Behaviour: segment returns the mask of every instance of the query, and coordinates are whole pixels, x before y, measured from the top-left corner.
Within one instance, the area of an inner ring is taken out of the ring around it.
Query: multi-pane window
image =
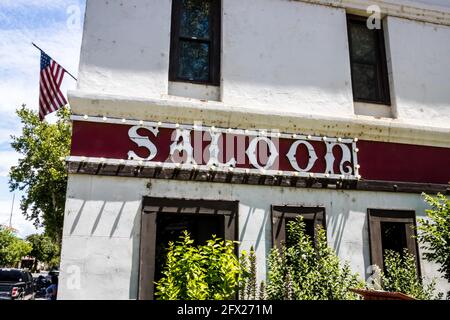
[[[193,200],[160,198],[144,198],[141,226],[140,260],[139,283],[139,299],[149,300],[153,298],[154,288],[154,282],[160,279],[167,254],[167,248],[170,241],[176,241],[184,230],[188,231],[196,244],[203,244],[214,235],[222,239],[237,241],[238,237],[238,202],[230,201]]]
[[[376,264],[383,270],[385,266],[385,256],[387,250],[391,250],[401,254],[404,249],[408,249],[408,252],[416,256],[416,265],[419,272],[419,267],[417,251],[417,244],[415,238],[415,211],[409,211],[388,210],[372,209],[368,209],[369,221],[369,228],[371,255],[372,264]]]
[[[280,247],[283,242],[289,246],[292,241],[289,237],[288,228],[289,221],[293,221],[300,215],[301,215],[305,224],[305,232],[315,244],[317,237],[317,226],[319,225],[326,229],[325,216],[325,209],[320,207],[311,207],[289,206],[272,206],[272,232],[273,246]]]
[[[181,81],[205,84],[219,85],[220,77],[221,4],[221,0],[173,0],[172,15],[171,48],[169,81]]]
[[[383,29],[381,24],[379,29],[369,29],[366,22],[367,18],[360,17],[349,15],[347,19],[350,55],[353,96],[355,101],[360,102],[383,104],[390,105],[390,100],[389,85]]]

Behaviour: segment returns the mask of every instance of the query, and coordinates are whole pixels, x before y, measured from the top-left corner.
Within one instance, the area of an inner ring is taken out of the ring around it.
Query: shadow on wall
[[[369,237],[368,222],[368,218],[367,216],[365,220],[364,218],[364,224],[362,230],[362,235],[363,243],[365,244],[364,247],[368,247],[366,248],[368,249],[363,251],[364,267],[365,274],[364,275],[366,280],[372,275],[369,267],[371,266],[370,241]]]
[[[329,243],[334,249],[337,255],[341,257],[340,253],[344,236],[344,232],[353,232],[346,229],[348,225],[351,212],[349,208],[345,208],[337,214],[329,215],[330,219],[327,223],[328,235],[331,235],[331,238],[334,239],[334,243]],[[361,232],[362,250],[358,248],[358,254],[363,254],[364,272],[359,276],[366,278],[367,276],[366,272],[371,264],[370,251],[369,247],[369,243],[368,224],[367,217],[365,214],[363,222],[362,228],[357,228],[356,232]],[[352,263],[351,257],[342,256],[342,260]],[[330,210],[333,210],[333,204],[332,202]],[[355,236],[353,239],[357,239]]]
[[[340,250],[345,227],[347,223],[349,216],[349,210],[345,210],[337,214],[332,214],[328,213],[328,217],[330,217],[327,228],[330,231],[326,232],[331,235],[334,240],[334,244],[333,247],[337,254],[339,255]],[[333,211],[333,203],[331,203],[330,210]]]
[[[272,226],[270,220],[271,213],[269,208],[269,210],[264,210],[264,215],[263,219],[260,224],[256,238],[252,244],[256,252],[261,244],[261,241],[264,241],[264,243],[271,242],[271,238],[267,231],[268,230],[270,231]],[[246,217],[245,221],[242,225],[242,228],[239,235],[239,241],[243,241],[246,234],[249,222],[252,223],[251,221],[260,221],[253,216],[256,214],[256,210],[260,208],[253,207],[249,207]],[[267,255],[270,251],[270,246],[268,246],[268,250],[266,250]],[[240,213],[240,217],[243,215]],[[263,238],[264,235],[264,240]]]
[[[140,247],[140,227],[142,207],[142,202],[138,208],[133,220],[132,227],[129,233],[129,239],[132,240],[131,257],[131,266],[129,284],[129,299],[138,299],[138,294]],[[112,222],[110,230],[103,230],[102,234],[106,232],[108,238],[112,238],[117,237],[117,232],[121,219],[123,215],[126,202],[122,201],[120,203],[120,207],[117,211],[114,218],[108,217],[105,214],[105,207],[107,207],[108,201],[103,201],[91,228],[89,236],[94,237],[96,232],[100,232],[99,225],[103,222],[104,224],[106,219]],[[84,199],[78,210],[71,226],[69,234],[72,236],[79,227],[80,220],[83,214],[90,214],[93,212],[87,212],[86,206],[86,202]]]
[[[130,233],[130,238],[133,241],[132,246],[132,256],[131,273],[129,291],[129,299],[138,299],[139,282],[140,262],[140,237],[142,209],[142,203],[139,207],[138,213],[135,216],[133,223],[133,227]]]
[[[70,231],[70,235],[72,235],[77,227],[79,223],[80,218],[85,206],[86,201],[83,201],[82,204],[79,209],[77,213],[73,223],[72,224]]]

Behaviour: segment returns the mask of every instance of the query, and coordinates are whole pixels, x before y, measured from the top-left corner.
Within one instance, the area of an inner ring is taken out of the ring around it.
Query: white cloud
[[[73,3],[75,1],[59,0],[2,0],[0,7],[13,8],[28,7],[35,7],[50,8],[48,9],[54,8],[58,8],[64,6],[65,6],[69,3]]]
[[[0,99],[0,144],[10,143],[9,135],[20,133],[20,124],[14,111],[24,103],[29,107],[38,110],[40,63],[40,52],[32,46],[30,42],[35,42],[65,68],[76,75],[78,67],[79,54],[81,43],[81,34],[72,32],[63,24],[55,24],[44,29],[26,30],[0,30],[0,95],[3,99]],[[76,84],[67,74],[62,86],[62,90],[65,94],[68,89],[74,88]]]
[[[11,223],[12,221],[12,227],[18,230],[18,234],[21,238],[25,238],[27,236],[31,234],[37,233],[41,233],[43,232],[42,228],[36,229],[31,221],[26,220],[25,216],[22,213],[20,209],[20,198],[16,197],[14,203],[12,218]],[[11,200],[7,201],[0,201],[0,224],[9,225],[12,203],[13,198],[11,194]]]
[[[19,135],[21,130],[21,124],[14,111],[24,103],[37,111],[38,105],[40,62],[40,52],[30,44],[34,42],[65,68],[76,76],[78,68],[78,64],[81,42],[81,30],[70,28],[66,25],[71,12],[66,12],[70,5],[83,3],[83,1],[73,0],[0,0],[0,143],[0,177],[7,176],[11,166],[16,165],[19,158],[18,154],[8,147],[10,143],[10,135]],[[0,180],[1,185],[0,190],[0,224],[9,223],[9,215],[11,208],[12,194],[8,192],[7,179],[4,178]],[[13,218],[13,227],[19,230],[20,235],[24,236],[36,232],[33,224],[25,219],[21,213],[19,207],[20,199],[16,199]],[[76,84],[67,74],[62,86],[62,90],[65,94],[68,89],[74,88]],[[30,17],[29,21],[23,20]]]
[[[0,151],[0,177],[4,177],[8,176],[10,168],[18,163],[19,156],[20,155],[13,151]]]

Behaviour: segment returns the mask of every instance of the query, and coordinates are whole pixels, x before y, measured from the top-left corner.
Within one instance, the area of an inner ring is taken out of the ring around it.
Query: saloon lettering
[[[132,126],[128,131],[129,138],[136,147],[128,151],[128,159],[154,162],[158,161],[162,164],[177,164],[196,167],[201,166],[220,169],[245,168],[252,171],[257,170],[264,172],[269,171],[276,171],[278,175],[289,173],[300,176],[316,176],[328,178],[356,178],[358,173],[356,140],[348,139],[290,135],[277,133],[252,132],[240,130],[194,127],[167,125],[152,126]]]

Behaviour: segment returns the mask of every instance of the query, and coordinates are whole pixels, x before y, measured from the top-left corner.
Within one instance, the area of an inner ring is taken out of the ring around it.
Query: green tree
[[[409,253],[408,249],[405,249],[401,254],[391,250],[386,250],[385,255],[385,271],[382,275],[382,286],[385,291],[396,292],[400,292],[411,296],[417,299],[428,300],[439,297],[435,295],[435,280],[431,281],[428,285],[424,285],[424,279],[419,277],[417,274],[415,259],[414,255]]]
[[[233,299],[237,293],[239,286],[242,271],[239,264],[239,260],[235,254],[235,242],[221,240],[215,237],[207,242],[205,245],[194,245],[194,241],[190,237],[189,233],[186,230],[176,243],[170,242],[169,245],[166,264],[163,271],[163,276],[160,281],[156,282],[156,295],[159,300],[218,300]]]
[[[23,156],[16,167],[11,167],[9,184],[11,191],[20,190],[24,192],[21,202],[21,210],[28,220],[33,221],[35,226],[44,226],[47,234],[59,244],[61,240],[67,181],[67,174],[63,158],[70,154],[71,128],[69,117],[69,109],[61,108],[57,113],[58,121],[54,124],[40,121],[37,113],[23,106],[16,111],[22,123],[22,133],[20,137],[12,136],[12,148]]]
[[[32,248],[31,244],[23,240],[18,237],[13,229],[0,225],[0,267],[13,267],[17,265],[23,257],[27,256],[31,252]]]
[[[450,283],[450,201],[446,196],[439,194],[435,197],[424,194],[425,201],[430,205],[431,209],[426,210],[428,219],[420,219],[418,229],[418,239],[424,251],[424,255],[425,259],[431,262],[434,262],[440,265],[439,271],[442,272],[445,279]]]
[[[283,243],[281,249],[275,248],[270,252],[268,279],[266,289],[268,298],[272,300],[341,300],[358,299],[358,296],[350,291],[351,288],[364,288],[364,282],[359,279],[358,275],[352,273],[347,262],[342,264],[336,254],[327,244],[325,231],[320,225],[317,229],[317,240],[315,246],[312,240],[306,233],[304,220],[300,215],[296,220],[289,223],[287,232],[290,239],[290,245]]]
[[[28,236],[26,240],[32,245],[32,249],[29,255],[35,259],[35,264],[32,268],[36,271],[37,263],[42,262],[49,264],[49,265],[54,263],[54,259],[59,256],[59,247],[51,238],[44,234],[35,234]]]

